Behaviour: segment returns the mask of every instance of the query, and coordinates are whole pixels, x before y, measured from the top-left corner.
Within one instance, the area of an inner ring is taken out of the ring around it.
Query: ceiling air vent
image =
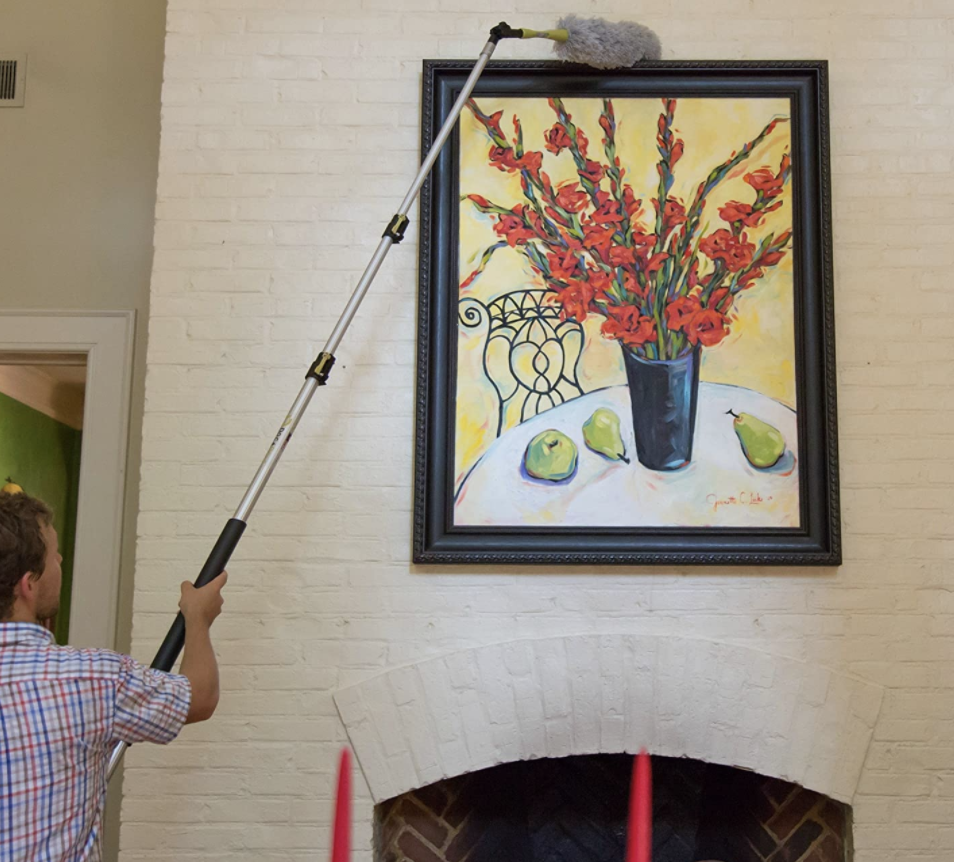
[[[24,103],[24,97],[26,66],[26,54],[9,56],[0,52],[0,107],[22,107]]]

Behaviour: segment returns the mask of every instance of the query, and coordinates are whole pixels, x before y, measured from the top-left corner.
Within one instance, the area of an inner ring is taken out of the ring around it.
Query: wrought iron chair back
[[[561,320],[558,306],[544,301],[548,291],[542,289],[527,289],[507,293],[486,304],[469,296],[459,302],[459,320],[462,326],[473,329],[485,324],[488,328],[482,356],[483,369],[498,398],[497,437],[504,430],[548,409],[583,394],[577,368],[583,350],[584,336],[582,326],[574,320]]]

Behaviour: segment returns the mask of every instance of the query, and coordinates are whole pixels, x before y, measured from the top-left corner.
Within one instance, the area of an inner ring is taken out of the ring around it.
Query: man
[[[42,622],[55,614],[59,604],[62,559],[49,508],[40,501],[20,493],[0,495],[0,862],[95,862],[101,858],[101,824],[109,756],[116,741],[167,743],[176,737],[184,724],[206,720],[214,713],[219,697],[218,669],[208,630],[222,608],[221,590],[227,578],[225,571],[202,589],[183,581],[179,606],[187,623],[180,675],[150,669],[125,656],[107,650],[60,648]]]

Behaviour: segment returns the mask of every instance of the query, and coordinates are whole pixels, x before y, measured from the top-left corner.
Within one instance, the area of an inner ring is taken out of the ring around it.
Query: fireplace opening
[[[632,757],[601,754],[509,763],[441,781],[385,801],[376,807],[377,862],[624,862],[627,807]],[[741,769],[686,758],[653,757],[653,862],[846,862],[850,859],[849,806],[794,784]]]

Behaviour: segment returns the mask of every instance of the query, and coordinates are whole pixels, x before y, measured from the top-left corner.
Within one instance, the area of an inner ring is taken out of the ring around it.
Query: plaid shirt
[[[0,862],[94,862],[101,859],[100,834],[109,756],[115,741],[167,743],[176,737],[185,722],[191,699],[190,683],[185,677],[149,669],[126,656],[105,650],[56,647],[52,634],[41,626],[25,623],[0,623]]]

